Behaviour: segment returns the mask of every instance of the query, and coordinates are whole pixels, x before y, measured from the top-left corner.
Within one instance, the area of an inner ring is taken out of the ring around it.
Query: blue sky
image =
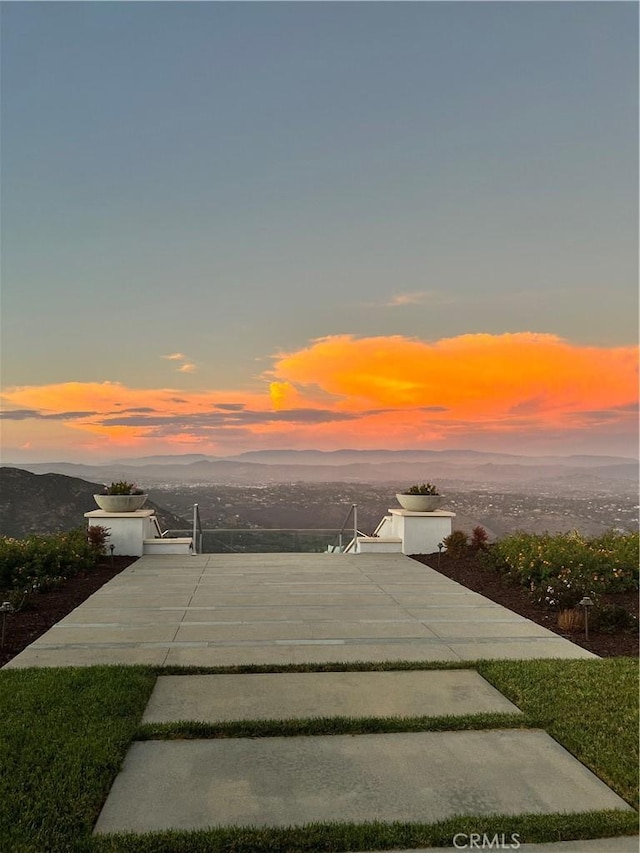
[[[10,388],[113,381],[134,388],[258,393],[279,354],[300,352],[322,337],[408,338],[431,342],[473,334],[540,333],[559,337],[577,346],[630,347],[637,341],[638,61],[638,6],[634,3],[408,3],[342,2],[66,3],[3,3],[2,276],[3,385]]]

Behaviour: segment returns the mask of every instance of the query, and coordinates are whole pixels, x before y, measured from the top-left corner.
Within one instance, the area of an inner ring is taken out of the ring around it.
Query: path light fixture
[[[7,613],[12,613],[15,609],[13,605],[8,601],[4,601],[0,606],[0,613],[2,613],[2,621],[0,641],[0,648],[4,648],[5,639],[5,635],[6,617]]]
[[[585,639],[587,642],[589,638],[588,633],[588,614],[589,608],[594,606],[594,603],[588,596],[583,597],[579,603],[579,606],[583,607],[584,613]]]
[[[439,542],[437,546],[438,548],[438,569],[440,568],[440,564],[442,551],[444,547],[444,543],[443,542]]]
[[[110,544],[109,547],[110,550],[111,564],[112,569],[114,565],[114,552],[115,548],[114,544]]]

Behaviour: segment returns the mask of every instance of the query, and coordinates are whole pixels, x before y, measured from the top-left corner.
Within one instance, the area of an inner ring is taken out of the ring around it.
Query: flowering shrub
[[[87,533],[83,527],[69,532],[46,536],[33,535],[21,540],[0,536],[0,591],[14,591],[33,590],[34,584],[38,588],[43,589],[62,580],[94,567],[96,560],[96,551],[88,540]]]
[[[492,551],[492,561],[497,568],[506,572],[523,585],[529,588],[536,600],[554,609],[573,608],[585,594],[596,600],[600,594],[637,590],[638,586],[639,538],[638,533],[624,534],[610,531],[600,537],[588,538],[574,530],[570,533],[552,535],[548,534],[539,535],[516,533],[497,542]]]

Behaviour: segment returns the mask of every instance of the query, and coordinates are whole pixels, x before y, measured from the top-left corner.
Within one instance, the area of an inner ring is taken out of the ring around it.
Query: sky
[[[155,454],[203,453],[222,456],[264,448],[469,449],[530,454],[590,453],[637,456],[638,274],[638,4],[624,2],[4,2],[2,3],[2,188],[1,349],[2,458],[9,462],[87,461]]]

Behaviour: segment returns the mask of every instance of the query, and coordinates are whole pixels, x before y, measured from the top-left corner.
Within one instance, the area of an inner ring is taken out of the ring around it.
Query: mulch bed
[[[502,575],[485,567],[473,556],[455,560],[443,553],[441,557],[437,553],[428,555],[417,555],[414,559],[429,565],[448,577],[602,657],[629,656],[638,657],[638,636],[636,632],[600,633],[590,630],[589,641],[585,641],[583,633],[568,634],[560,632],[556,623],[556,615],[533,602],[525,589],[512,583]],[[98,564],[94,570],[67,580],[55,589],[37,595],[23,610],[6,615],[5,642],[0,651],[0,666],[5,664],[96,591],[138,558],[132,557],[114,557]],[[626,607],[629,611],[638,615],[638,597],[634,592],[609,597],[606,601]]]
[[[6,615],[5,638],[4,646],[0,650],[0,666],[5,664],[88,598],[93,593],[135,561],[137,557],[115,556],[112,561],[110,557],[101,562],[91,571],[66,580],[60,586],[35,596],[24,609]]]
[[[437,553],[426,555],[415,555],[414,559],[427,565],[466,587],[544,627],[601,657],[627,656],[638,657],[639,649],[639,639],[636,631],[618,632],[613,634],[597,632],[590,628],[588,643],[584,637],[584,630],[570,634],[559,630],[557,623],[557,613],[544,608],[532,600],[527,590],[496,571],[483,565],[473,553],[463,559],[453,559],[444,552],[441,556]],[[638,593],[631,592],[601,597],[603,603],[620,605],[637,616],[639,608]]]

